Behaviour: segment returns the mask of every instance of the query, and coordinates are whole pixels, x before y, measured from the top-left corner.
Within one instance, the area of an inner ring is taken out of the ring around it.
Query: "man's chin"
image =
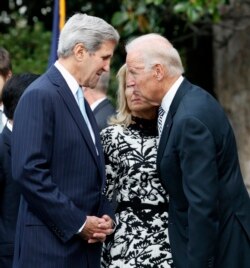
[[[149,101],[150,104],[154,106],[160,106],[160,103],[159,103],[155,101]]]
[[[146,96],[142,95],[145,100],[150,104],[154,106],[158,106],[161,104],[151,98],[149,98]]]
[[[98,77],[97,81],[92,81],[91,84],[90,82],[88,87],[92,89],[94,89],[96,86],[99,80],[99,79]]]

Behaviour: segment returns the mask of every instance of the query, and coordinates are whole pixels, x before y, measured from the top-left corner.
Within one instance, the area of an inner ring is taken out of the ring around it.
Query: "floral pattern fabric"
[[[110,200],[112,200],[116,207],[116,218],[117,224],[115,232],[108,238],[104,245],[102,255],[102,268],[130,268],[134,267],[139,268],[173,268],[173,264],[168,235],[168,203],[167,194],[161,183],[156,171],[156,160],[158,140],[156,128],[152,127],[152,122],[147,123],[143,122],[143,124],[134,124],[127,127],[120,125],[115,125],[108,127],[101,132],[101,137],[105,155],[107,179],[105,193]]]

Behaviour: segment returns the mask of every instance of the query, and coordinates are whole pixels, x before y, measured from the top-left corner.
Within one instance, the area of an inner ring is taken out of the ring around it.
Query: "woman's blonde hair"
[[[117,103],[117,114],[113,116],[109,119],[109,124],[122,124],[126,126],[130,125],[132,121],[131,116],[131,112],[128,106],[126,97],[125,93],[126,85],[126,76],[127,68],[125,63],[119,70],[117,74],[118,84]]]

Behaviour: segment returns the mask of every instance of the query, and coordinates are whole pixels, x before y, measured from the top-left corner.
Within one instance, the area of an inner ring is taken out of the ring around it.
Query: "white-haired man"
[[[169,235],[175,268],[234,268],[238,267],[245,268],[250,267],[250,200],[243,181],[239,164],[235,139],[232,128],[222,108],[214,98],[201,88],[192,84],[182,76],[183,70],[181,59],[177,51],[167,39],[157,34],[147,34],[132,41],[126,46],[127,54],[126,60],[128,71],[128,79],[146,99],[153,103],[160,105],[158,121],[159,125],[160,139],[157,160],[158,171],[163,184],[169,193]]]

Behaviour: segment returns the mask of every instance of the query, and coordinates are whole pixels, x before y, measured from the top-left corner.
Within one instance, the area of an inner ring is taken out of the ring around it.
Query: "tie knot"
[[[79,87],[76,93],[78,100],[85,98],[83,96],[83,92],[81,87]]]

